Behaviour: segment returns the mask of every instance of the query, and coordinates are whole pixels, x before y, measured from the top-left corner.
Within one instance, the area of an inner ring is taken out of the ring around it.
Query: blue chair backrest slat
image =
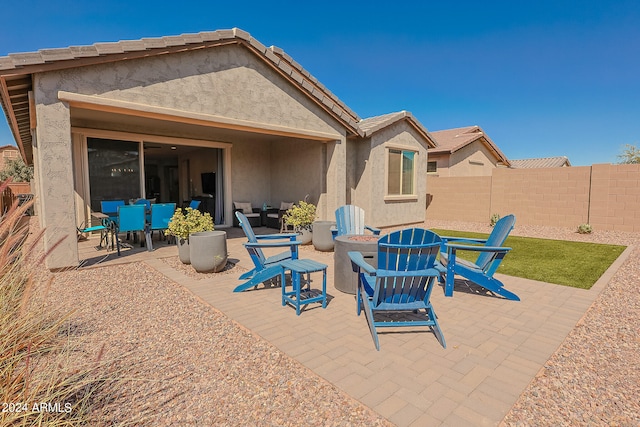
[[[422,271],[433,268],[441,243],[440,237],[429,230],[415,228],[396,231],[382,237],[378,243],[378,271],[377,284],[373,299],[377,304],[384,303],[404,303],[416,301],[424,301],[431,288],[426,284],[434,279],[419,275],[403,274],[394,276],[393,272],[403,272]]]
[[[237,219],[247,238],[249,243],[257,243],[257,240],[250,224],[246,216],[240,211],[236,211],[235,214]],[[261,248],[250,248],[249,252],[252,259],[256,267],[265,265],[266,258]]]
[[[501,247],[504,243],[515,224],[515,215],[507,215],[499,220],[495,225],[485,244],[486,246]],[[490,263],[495,259],[496,253],[484,252],[478,256],[475,263],[480,269],[484,271],[488,268]]]
[[[340,207],[335,211],[336,221],[337,235],[360,235],[364,234],[365,227],[364,214],[364,210],[358,206],[352,205],[345,205]]]
[[[118,229],[120,232],[131,231],[143,231],[145,227],[145,206],[142,204],[132,205],[123,205],[118,207]]]
[[[160,204],[151,204],[151,230],[164,230],[168,228],[168,224],[172,217],[175,211],[176,207],[176,203],[164,203]]]

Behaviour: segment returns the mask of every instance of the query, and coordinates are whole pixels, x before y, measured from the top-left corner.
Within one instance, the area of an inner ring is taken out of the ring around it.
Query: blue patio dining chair
[[[245,282],[237,286],[233,292],[240,292],[255,287],[268,280],[275,278],[279,278],[282,272],[282,262],[289,260],[293,260],[298,259],[298,246],[300,242],[296,240],[298,233],[273,234],[256,236],[246,216],[240,211],[236,211],[235,214],[247,238],[247,242],[244,245],[248,252],[254,265],[253,269],[241,275],[238,280],[246,280]],[[262,248],[286,248],[289,250],[267,258],[263,253]]]
[[[118,208],[125,205],[125,200],[104,200],[100,202],[101,206],[101,212],[108,216],[111,221],[116,222],[118,215]]]
[[[151,204],[150,225],[149,230],[152,234],[154,230],[159,232],[162,239],[164,236],[164,231],[168,229],[168,225],[175,211],[176,207],[176,203],[162,203],[158,204]]]
[[[430,328],[442,346],[446,348],[445,340],[430,300],[434,285],[440,275],[436,259],[441,243],[440,237],[431,231],[418,228],[395,231],[380,238],[378,242],[378,262],[376,269],[366,262],[362,253],[353,251],[348,253],[358,277],[358,284],[356,294],[358,316],[364,310],[376,348],[380,349],[377,329],[385,327],[408,327],[425,326]]]
[[[140,237],[141,247],[144,246],[145,239],[143,236],[146,230],[145,209],[145,205],[141,204],[135,204],[133,205],[123,205],[118,207],[118,212],[116,226],[116,239],[118,255],[120,255],[120,248],[121,244],[120,242],[119,233],[128,232],[138,233]]]
[[[201,203],[201,200],[191,200],[189,206],[191,208],[195,210],[198,209]]]

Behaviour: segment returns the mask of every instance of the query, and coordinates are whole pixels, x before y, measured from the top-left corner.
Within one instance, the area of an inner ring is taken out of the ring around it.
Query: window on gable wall
[[[416,154],[415,151],[395,149],[388,149],[387,195],[414,195],[415,165],[414,159]]]
[[[436,173],[437,171],[437,161],[428,161],[427,164],[427,173]]]

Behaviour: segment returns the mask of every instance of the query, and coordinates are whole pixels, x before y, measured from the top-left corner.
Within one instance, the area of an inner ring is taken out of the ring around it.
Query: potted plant
[[[169,222],[166,234],[175,236],[178,248],[179,256],[181,261],[186,264],[190,264],[189,236],[194,233],[214,230],[213,221],[209,213],[202,213],[198,210],[188,207],[184,209],[178,208]]]
[[[298,240],[303,244],[309,244],[312,239],[312,224],[316,218],[316,207],[314,204],[303,201],[301,201],[288,210],[282,217],[286,224],[293,226],[296,232],[300,233]]]

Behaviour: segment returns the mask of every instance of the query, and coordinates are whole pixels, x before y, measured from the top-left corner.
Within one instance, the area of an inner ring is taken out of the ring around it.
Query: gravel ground
[[[139,263],[57,273],[43,294],[46,306],[64,311],[75,310],[71,319],[71,327],[79,341],[79,357],[90,358],[100,353],[104,343],[104,360],[127,353],[125,366],[128,380],[121,382],[121,396],[102,411],[98,425],[106,426],[133,420],[135,425],[280,425],[386,425],[390,423],[251,332],[229,319],[144,263]],[[580,235],[569,229],[518,226],[512,234],[538,237],[637,245],[635,250],[578,325],[521,396],[504,421],[505,425],[605,425],[640,426],[640,288],[640,234],[595,231],[592,235]],[[427,227],[485,232],[491,232],[486,224],[429,221]],[[188,273],[198,275],[172,258],[167,263]],[[240,266],[233,266],[221,274],[239,273]]]

